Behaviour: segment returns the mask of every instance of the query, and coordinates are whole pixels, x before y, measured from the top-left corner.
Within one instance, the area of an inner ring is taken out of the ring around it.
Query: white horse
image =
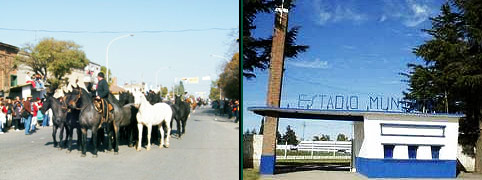
[[[148,128],[147,138],[148,142],[146,150],[150,150],[151,143],[150,143],[152,127],[154,125],[158,125],[161,136],[161,141],[160,148],[165,147],[169,147],[169,140],[171,128],[170,126],[170,122],[172,118],[173,113],[171,108],[168,104],[164,103],[159,103],[152,105],[148,102],[145,96],[140,92],[134,90],[133,94],[135,98],[135,106],[139,108],[139,110],[136,116],[138,124],[138,132],[139,130],[138,143],[136,148],[137,152],[141,150],[142,132],[144,124]],[[166,143],[164,143],[164,131],[162,127],[162,122],[165,122],[167,129],[167,134]]]

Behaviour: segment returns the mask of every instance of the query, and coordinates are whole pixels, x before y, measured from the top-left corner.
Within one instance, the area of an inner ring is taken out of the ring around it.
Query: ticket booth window
[[[416,159],[417,152],[418,146],[408,146],[408,151],[409,159]]]
[[[393,157],[393,155],[394,145],[384,145],[384,158],[388,159],[392,159]]]
[[[439,153],[441,146],[431,146],[431,149],[432,159],[439,159]]]

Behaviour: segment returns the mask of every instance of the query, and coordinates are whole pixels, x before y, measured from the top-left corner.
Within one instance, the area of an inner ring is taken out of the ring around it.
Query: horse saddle
[[[95,110],[100,114],[102,114],[101,125],[105,122],[108,122],[109,118],[113,116],[112,111],[113,111],[113,107],[112,104],[108,103],[109,102],[104,99],[95,99],[94,104]]]

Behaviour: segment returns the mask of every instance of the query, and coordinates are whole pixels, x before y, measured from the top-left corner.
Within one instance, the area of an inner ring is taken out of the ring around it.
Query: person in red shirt
[[[6,116],[7,112],[7,111],[6,107],[5,107],[3,102],[0,102],[0,111],[1,109],[0,116],[0,134],[2,134],[7,131],[8,131],[5,126],[7,122]]]

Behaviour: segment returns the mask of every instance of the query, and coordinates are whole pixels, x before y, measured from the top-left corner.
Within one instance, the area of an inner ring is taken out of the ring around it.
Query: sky
[[[285,59],[285,70],[281,98],[281,107],[299,108],[300,95],[303,100],[310,99],[316,96],[311,109],[332,109],[345,108],[349,110],[398,111],[391,101],[403,98],[402,93],[408,87],[400,73],[408,72],[407,63],[422,63],[422,60],[412,53],[412,49],[432,38],[420,30],[430,28],[431,24],[429,18],[438,15],[443,1],[429,0],[377,0],[369,1],[341,0],[297,0],[294,8],[289,11],[289,27],[301,26],[296,43],[311,46],[306,52],[302,53],[295,59]],[[332,141],[340,132],[352,138],[352,122],[343,121],[286,119],[280,118],[278,129],[283,135],[288,124],[294,129],[299,139],[311,140],[313,136],[324,134],[330,135]],[[268,71],[256,71],[257,78],[253,79],[243,78],[243,130],[255,128],[258,132],[262,117],[246,110],[250,106],[266,106]],[[255,21],[257,28],[253,33],[258,37],[266,37],[272,34],[273,30],[274,14],[259,14]],[[301,103],[301,108],[306,108],[306,104]],[[373,108],[369,106],[372,99]],[[324,98],[323,105],[320,97]],[[389,104],[389,108],[384,108]]]
[[[141,1],[113,0],[96,1],[92,0],[78,1],[66,1],[56,0],[35,1],[19,0],[17,1],[1,1],[0,10],[4,16],[0,22],[0,42],[10,44],[21,48],[27,43],[35,44],[44,38],[52,37],[58,40],[69,40],[81,45],[89,60],[102,65],[106,65],[106,49],[109,41],[117,37],[134,32],[134,37],[123,38],[113,42],[109,50],[109,67],[113,75],[118,78],[118,84],[144,81],[153,85],[157,84],[155,72],[159,71],[158,78],[159,84],[171,87],[176,78],[210,76],[213,81],[221,72],[221,67],[232,55],[237,49],[236,41],[239,27],[239,2],[234,0],[224,1],[213,0],[201,1],[192,0],[184,1],[167,0],[163,1],[145,0]],[[200,84],[185,84],[185,88],[189,93],[200,92],[209,92],[211,81],[200,81]],[[75,33],[34,31],[21,31],[17,29],[36,30],[65,31],[86,31],[91,33]],[[190,29],[211,29],[202,31],[165,32],[172,31],[190,30]],[[142,33],[142,31],[165,31],[158,33]],[[120,32],[118,33],[92,33],[100,31]]]

